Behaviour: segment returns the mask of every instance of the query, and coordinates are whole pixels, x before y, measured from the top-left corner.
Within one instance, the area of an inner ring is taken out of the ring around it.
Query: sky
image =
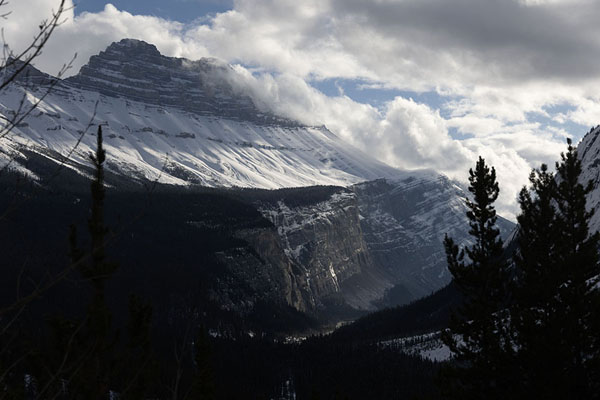
[[[66,0],[70,8],[35,66],[53,74],[77,52],[70,74],[75,74],[88,59],[115,41],[128,37],[152,42],[164,55],[196,59],[213,56],[234,65],[239,83],[262,106],[307,124],[324,125],[349,142],[388,163],[403,169],[431,168],[464,183],[479,154],[496,168],[501,191],[497,206],[499,212],[512,219],[518,213],[517,192],[526,184],[530,169],[544,163],[554,166],[569,136],[576,141],[600,121],[600,0],[168,0],[115,0],[111,3],[99,0]],[[53,11],[60,0],[12,0],[5,8],[13,12],[2,22],[5,40],[16,51],[32,37],[39,22]]]

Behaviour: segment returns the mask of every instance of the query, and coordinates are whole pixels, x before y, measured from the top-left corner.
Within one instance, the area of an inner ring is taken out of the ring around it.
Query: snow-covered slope
[[[309,127],[259,111],[249,98],[242,95],[228,82],[227,76],[234,71],[210,58],[194,62],[161,56],[154,46],[138,41],[124,40],[113,44],[104,52],[92,58],[79,74],[59,83],[28,118],[16,128],[0,144],[5,159],[24,146],[54,158],[68,154],[75,163],[88,164],[87,155],[95,145],[95,126],[88,127],[89,122],[103,126],[109,169],[132,177],[176,184],[200,184],[208,186],[238,186],[272,188],[317,185],[346,185],[382,177],[399,178],[407,174],[382,163],[351,146],[324,127]],[[18,109],[23,93],[31,104],[46,91],[43,85],[26,88],[22,85],[14,85],[0,93],[0,113],[9,116]],[[419,172],[428,176],[436,176],[429,172]]]
[[[578,155],[582,162],[582,173],[580,178],[580,182],[584,183],[592,180],[594,189],[587,197],[587,203],[588,209],[594,208],[596,211],[590,222],[590,232],[600,231],[600,138],[600,125],[589,131],[578,145],[577,149]]]
[[[421,358],[436,362],[441,362],[449,360],[452,356],[451,350],[442,342],[439,331],[436,332],[384,341],[379,343],[380,346],[395,349],[401,352],[421,357]]]

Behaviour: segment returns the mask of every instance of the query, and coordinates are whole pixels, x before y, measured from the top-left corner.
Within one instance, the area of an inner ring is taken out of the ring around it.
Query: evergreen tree
[[[442,336],[444,342],[455,353],[455,361],[444,370],[442,392],[451,398],[470,399],[480,399],[507,398],[508,376],[506,360],[510,351],[506,345],[505,312],[503,311],[506,305],[507,266],[503,258],[503,244],[495,225],[497,217],[493,204],[497,199],[499,192],[495,169],[487,166],[483,158],[479,157],[474,170],[469,171],[469,189],[473,199],[466,202],[468,209],[467,216],[470,222],[470,234],[474,241],[473,245],[461,250],[448,235],[444,241],[449,269],[453,276],[454,282],[463,294],[465,299],[462,307],[452,316],[449,328]]]
[[[518,217],[518,250],[513,257],[515,269],[515,274],[512,289],[514,300],[511,309],[511,341],[516,351],[513,363],[519,376],[519,398],[566,398],[568,391],[562,376],[562,366],[557,360],[563,357],[558,354],[560,350],[562,319],[558,311],[560,302],[556,295],[560,286],[564,281],[561,262],[562,240],[559,224],[559,218],[556,201],[557,185],[555,177],[548,169],[546,165],[542,165],[540,169],[532,171],[529,178],[531,185],[529,190],[524,187],[519,194],[521,213]]]
[[[598,291],[591,290],[591,279],[600,273],[598,266],[598,252],[600,237],[598,233],[590,234],[588,225],[593,212],[586,209],[586,196],[592,189],[591,181],[584,185],[580,183],[581,163],[569,139],[568,150],[561,155],[561,162],[556,163],[557,176],[555,180],[545,166],[531,174],[531,191],[522,189],[520,199],[522,212],[519,218],[519,253],[514,257],[517,276],[515,288],[515,304],[511,315],[514,346],[518,350],[516,361],[523,377],[523,397],[536,396],[552,399],[575,398],[596,398],[600,395],[593,388],[597,378],[597,346],[597,331],[593,327],[599,318],[598,303]]]
[[[130,295],[129,300],[128,338],[124,353],[119,361],[119,397],[124,399],[141,400],[146,399],[156,394],[157,387],[155,383],[159,377],[157,364],[155,358],[150,335],[150,327],[152,319],[152,307],[144,302],[139,296],[134,295]]]
[[[73,261],[84,278],[92,287],[92,297],[88,310],[81,339],[85,351],[89,352],[89,356],[85,359],[76,380],[72,382],[71,389],[88,399],[104,399],[111,388],[111,372],[115,366],[113,352],[117,338],[111,327],[112,316],[105,299],[105,283],[116,269],[116,264],[106,260],[105,249],[108,230],[104,223],[104,201],[105,197],[104,176],[104,165],[106,154],[103,145],[102,128],[98,125],[97,136],[97,146],[95,154],[91,154],[90,158],[94,167],[94,178],[91,183],[91,207],[88,225],[91,241],[89,261],[84,258],[84,252],[78,249],[76,239],[76,231],[72,225],[71,240]]]
[[[91,241],[89,253],[82,250],[78,246],[76,229],[72,224],[70,236],[72,262],[91,289],[91,298],[84,319],[80,321],[69,321],[63,318],[55,318],[52,324],[58,346],[59,354],[79,353],[80,357],[64,358],[63,365],[69,364],[67,378],[62,378],[63,382],[68,382],[64,389],[71,398],[106,399],[110,391],[118,392],[122,399],[145,399],[151,394],[150,390],[156,389],[155,381],[157,368],[154,360],[150,339],[150,328],[152,316],[152,308],[135,295],[129,297],[129,320],[127,330],[128,336],[119,342],[119,331],[113,327],[112,314],[106,302],[106,285],[117,268],[117,263],[108,261],[105,252],[109,230],[104,223],[104,201],[105,197],[104,166],[106,155],[103,145],[102,129],[99,125],[97,133],[97,145],[96,152],[90,156],[94,169],[94,178],[90,185],[91,199],[90,216],[88,220],[88,230]]]
[[[210,400],[215,398],[215,390],[214,373],[212,365],[212,350],[210,342],[210,338],[205,328],[202,326],[199,330],[198,334],[194,343],[195,353],[194,359],[195,369],[191,390],[191,395],[193,399],[204,400]]]

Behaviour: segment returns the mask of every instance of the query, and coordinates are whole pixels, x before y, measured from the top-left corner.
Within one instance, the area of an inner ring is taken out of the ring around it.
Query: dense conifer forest
[[[208,286],[224,273],[215,253],[227,248],[246,246],[246,242],[231,235],[234,229],[269,226],[252,204],[259,202],[273,202],[285,198],[300,205],[323,200],[340,188],[320,187],[274,191],[201,189],[189,191],[158,185],[150,189],[143,187],[103,187],[102,154],[97,152],[93,159],[97,167],[91,190],[88,180],[67,171],[57,176],[52,187],[43,187],[16,173],[4,170],[1,179],[3,216],[0,231],[4,257],[2,297],[3,316],[10,321],[2,331],[2,378],[8,398],[32,397],[55,398],[103,397],[106,390],[121,394],[121,398],[143,398],[150,395],[165,398],[288,398],[293,392],[300,398],[391,398],[435,394],[433,382],[439,365],[381,347],[359,336],[350,342],[335,337],[317,336],[305,341],[290,340],[296,332],[317,331],[319,322],[285,305],[264,301],[246,315],[225,311],[208,296]],[[185,223],[192,217],[203,224]],[[242,296],[245,288],[234,288]]]

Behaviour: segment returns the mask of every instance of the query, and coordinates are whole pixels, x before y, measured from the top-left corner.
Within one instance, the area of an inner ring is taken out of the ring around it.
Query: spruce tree
[[[518,238],[519,249],[515,256],[514,303],[511,308],[512,347],[516,350],[514,364],[519,373],[519,398],[542,398],[553,399],[598,397],[598,322],[600,315],[598,290],[591,290],[593,278],[598,275],[598,248],[600,241],[598,233],[590,234],[588,225],[593,212],[586,209],[586,197],[592,189],[591,183],[580,184],[581,162],[569,139],[568,150],[561,155],[561,162],[556,163],[557,177],[550,173],[544,164],[540,170],[533,170],[530,178],[531,188],[522,190],[519,198],[521,213],[518,218],[519,225]]]
[[[558,354],[552,349],[557,349],[562,341],[560,327],[562,323],[558,309],[557,290],[564,280],[561,276],[561,233],[558,228],[559,218],[555,199],[557,191],[556,177],[543,164],[540,169],[532,171],[529,178],[531,185],[530,190],[524,187],[519,194],[521,213],[518,217],[518,229],[517,236],[518,250],[513,257],[515,270],[512,290],[514,302],[511,307],[510,327],[511,331],[511,342],[516,351],[513,365],[519,376],[519,398],[565,398],[565,388],[557,388],[562,382],[562,366],[556,362]]]
[[[506,355],[509,351],[505,344],[505,314],[503,310],[506,305],[507,266],[503,258],[503,244],[496,226],[497,217],[494,205],[499,193],[499,189],[494,168],[489,168],[480,156],[474,169],[469,170],[469,190],[472,195],[472,200],[466,199],[470,231],[474,244],[461,250],[448,235],[444,241],[449,269],[453,276],[453,280],[464,296],[464,305],[452,316],[449,328],[443,335],[443,341],[454,352],[455,360],[444,370],[442,392],[451,398],[470,399],[487,398],[506,398],[507,388]]]
[[[556,164],[558,179],[556,198],[558,210],[558,220],[557,227],[561,236],[559,243],[560,249],[560,276],[561,282],[556,294],[559,303],[558,308],[559,317],[562,321],[560,332],[563,341],[559,349],[560,361],[563,365],[563,379],[569,383],[569,395],[578,398],[597,398],[599,394],[591,390],[592,382],[590,378],[595,371],[590,367],[593,360],[594,342],[598,334],[590,329],[595,320],[600,317],[600,312],[592,306],[597,299],[598,291],[590,290],[590,280],[600,273],[598,266],[598,249],[600,245],[600,236],[599,232],[589,233],[589,222],[595,211],[586,209],[586,197],[593,189],[591,180],[584,185],[579,182],[582,169],[576,150],[568,138],[568,149],[566,153],[561,154],[561,162]]]
[[[98,125],[96,153],[89,155],[94,167],[94,178],[90,184],[91,198],[90,216],[88,220],[88,230],[90,234],[91,242],[89,257],[85,257],[86,253],[77,247],[77,234],[73,225],[71,229],[71,249],[72,261],[86,281],[91,285],[92,295],[80,337],[82,351],[88,354],[83,361],[79,371],[71,382],[70,390],[87,399],[105,399],[111,387],[111,372],[115,366],[114,350],[116,345],[117,337],[112,328],[112,316],[105,299],[105,289],[106,283],[116,269],[116,264],[108,261],[105,254],[107,228],[104,222],[104,201],[105,197],[104,166],[106,155],[103,145],[102,128]]]
[[[192,382],[191,393],[192,398],[202,400],[210,400],[215,398],[215,389],[214,374],[212,364],[212,350],[209,336],[207,331],[202,325],[200,328],[194,344],[195,352],[194,361],[195,367],[195,371]]]
[[[129,311],[128,336],[126,343],[119,342],[119,330],[113,327],[112,314],[106,302],[106,285],[117,268],[117,264],[108,260],[105,252],[109,230],[104,221],[104,201],[105,197],[104,166],[106,155],[103,146],[102,129],[99,125],[97,133],[97,147],[95,153],[90,155],[94,170],[94,178],[90,184],[91,199],[90,216],[88,220],[88,230],[91,240],[89,252],[79,248],[75,226],[71,226],[70,238],[71,248],[71,261],[91,289],[91,298],[83,319],[71,321],[61,317],[55,318],[51,322],[56,344],[54,352],[58,352],[58,356],[49,357],[50,371],[58,370],[64,372],[58,380],[56,375],[50,377],[54,386],[64,386],[64,388],[54,388],[48,393],[61,393],[70,398],[93,399],[106,399],[112,390],[123,398],[132,399],[146,399],[156,387],[154,383],[157,374],[149,335],[153,309],[134,294],[129,297]],[[52,366],[52,360],[59,362]]]

